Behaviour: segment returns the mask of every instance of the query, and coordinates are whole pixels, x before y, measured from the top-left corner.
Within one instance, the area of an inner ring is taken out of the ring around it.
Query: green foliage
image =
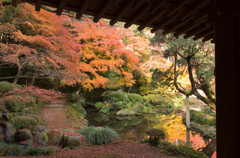
[[[158,145],[160,143],[160,139],[165,139],[166,135],[164,131],[162,129],[152,128],[153,129],[148,129],[146,133],[146,134],[150,136],[149,140],[149,144],[152,145]]]
[[[111,142],[116,138],[118,137],[118,133],[111,128],[107,127],[101,128],[103,127],[99,128],[98,128],[90,126],[91,127],[89,127],[82,129],[80,133],[86,138],[89,143],[97,145],[107,144]]]
[[[121,91],[113,91],[110,93],[110,97],[112,101],[113,100],[116,102],[121,101],[125,101],[129,102],[130,101],[126,96],[126,94]]]
[[[79,94],[73,93],[71,99],[72,102],[80,104],[81,106],[85,106],[85,98],[84,98]]]
[[[16,129],[25,129],[23,128],[31,129],[35,127],[37,125],[38,121],[33,118],[29,116],[16,116],[12,119],[14,119]]]
[[[59,143],[62,147],[63,148],[67,148],[74,149],[80,146],[80,142],[79,141],[76,137],[64,135],[62,135],[59,141]]]
[[[8,145],[3,148],[2,149],[0,152],[3,156],[7,156],[20,155],[24,154],[25,150],[23,146],[12,144],[10,144]]]
[[[105,104],[101,102],[97,102],[96,104],[95,102],[95,106],[97,109],[101,109]]]
[[[25,103],[17,100],[6,100],[5,103],[5,108],[11,112],[22,112],[25,107]]]
[[[100,112],[105,113],[109,113],[112,108],[113,108],[111,104],[107,104],[105,105],[101,108]]]
[[[28,148],[25,153],[25,155],[34,156],[39,156],[43,154],[44,153],[44,149],[42,147],[38,146],[33,146],[29,148]]]
[[[203,113],[195,110],[190,110],[190,121],[201,125],[212,126],[216,126],[216,118],[214,117]],[[184,123],[186,121],[186,117],[184,115],[183,120]]]
[[[2,12],[2,14],[0,16],[0,22],[6,22],[4,23],[8,22],[12,22],[13,19],[16,14],[16,9],[10,5],[8,6],[3,7]],[[6,6],[8,2],[6,0],[5,2]]]
[[[15,88],[22,89],[22,86],[21,86],[17,84],[13,84],[6,81],[0,81],[0,94],[7,93],[5,92],[13,91]]]
[[[12,4],[12,0],[6,0],[2,1],[2,3],[3,7],[5,5],[11,5]]]
[[[51,146],[49,147],[44,148],[43,153],[44,155],[48,155],[48,156],[56,154],[56,153],[60,150],[56,147]]]
[[[165,142],[161,143],[161,144],[160,148],[164,149],[167,153],[168,155],[173,156],[188,158],[206,158],[208,157],[201,152],[196,151],[192,148],[187,146],[182,145],[178,146],[172,144],[168,142]]]
[[[127,93],[128,98],[132,101],[140,102],[143,103],[143,99],[141,95],[133,93]]]
[[[86,111],[81,105],[79,102],[75,102],[77,103],[73,103],[72,106],[76,111],[83,115],[86,115]]]
[[[30,139],[34,138],[33,137],[30,130],[20,130],[22,131],[17,131],[14,136],[15,140],[18,142],[24,141]]]

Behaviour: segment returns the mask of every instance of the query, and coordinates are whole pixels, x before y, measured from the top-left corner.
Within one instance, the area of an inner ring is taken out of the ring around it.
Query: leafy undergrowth
[[[84,115],[82,115],[72,107],[71,106],[67,106],[65,110],[66,110],[66,114],[68,123],[70,127],[80,129],[87,126],[87,121],[84,117]]]

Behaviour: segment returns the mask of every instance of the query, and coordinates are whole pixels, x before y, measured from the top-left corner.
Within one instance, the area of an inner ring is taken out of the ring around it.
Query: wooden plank
[[[163,9],[159,9],[157,13],[148,18],[148,20],[140,25],[138,28],[139,31],[143,30],[144,28],[150,25],[150,24],[158,19],[163,16],[163,15],[167,9],[165,8]]]
[[[57,8],[56,14],[59,15],[61,15],[67,1],[68,0],[61,0]]]
[[[126,23],[124,26],[126,28],[130,27],[133,23],[134,23],[141,17],[150,9],[150,5],[148,4],[146,4],[144,9],[143,10],[139,9],[141,10],[132,18],[128,21]]]
[[[106,4],[100,9],[96,15],[93,20],[94,22],[98,22],[105,12],[106,11],[110,8],[112,3],[113,3],[113,0],[108,0],[107,3],[108,4]]]
[[[170,18],[166,17],[165,18],[165,19],[161,21],[158,25],[151,30],[152,34],[153,33],[159,30],[160,29],[161,29],[166,25],[171,22],[175,21],[176,19],[175,18],[179,15],[177,14],[176,14],[171,17]]]
[[[37,0],[35,6],[35,11],[40,11],[42,3],[42,0]]]
[[[187,9],[183,12],[182,12],[180,16],[179,15],[180,20],[187,20],[185,19],[189,18],[189,16],[194,16],[195,13],[200,11],[197,11],[203,6],[209,3],[209,0],[197,0],[196,2],[191,8]]]
[[[84,0],[82,4],[78,10],[76,15],[76,19],[80,19],[87,8],[91,1],[92,0]]]
[[[114,16],[110,22],[111,27],[112,26],[126,13],[132,6],[134,1],[132,0],[132,1],[127,3],[126,5],[118,14]]]
[[[201,28],[201,25],[205,25],[205,23],[206,19],[202,19],[202,21],[200,21],[197,23],[194,22],[190,23],[189,23],[181,28],[181,31],[176,32],[174,35],[176,37],[180,35],[180,34],[184,34],[188,32],[189,31],[190,31],[195,28],[197,27]],[[194,35],[194,32],[192,32],[193,34],[191,35]]]
[[[190,33],[188,33],[183,37],[186,39],[201,32],[205,30],[207,27],[204,22],[203,24],[202,22],[202,24],[198,25],[191,30],[190,29]]]
[[[202,41],[205,42],[209,40],[214,38],[214,32],[210,34],[208,34],[208,35],[204,37]]]
[[[213,27],[209,27],[211,28],[208,28],[196,35],[195,36],[193,39],[193,40],[197,40],[208,35],[213,33],[214,32],[214,28]]]

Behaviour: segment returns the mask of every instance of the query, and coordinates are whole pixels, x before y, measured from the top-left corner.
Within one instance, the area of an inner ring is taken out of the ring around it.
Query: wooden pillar
[[[217,108],[217,158],[240,158],[240,150],[239,146],[240,142],[240,91],[240,27],[239,4],[240,0],[215,0],[216,14],[215,29],[216,51],[216,86]]]

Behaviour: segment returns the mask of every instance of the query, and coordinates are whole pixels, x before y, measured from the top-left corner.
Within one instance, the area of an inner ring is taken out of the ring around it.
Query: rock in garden
[[[39,132],[41,133],[46,131],[46,128],[44,126],[40,125],[38,127],[37,125],[34,129],[34,131]]]
[[[35,140],[36,138],[36,143],[38,144],[42,144],[46,145],[48,142],[48,136],[47,132],[37,132],[36,136]]]

